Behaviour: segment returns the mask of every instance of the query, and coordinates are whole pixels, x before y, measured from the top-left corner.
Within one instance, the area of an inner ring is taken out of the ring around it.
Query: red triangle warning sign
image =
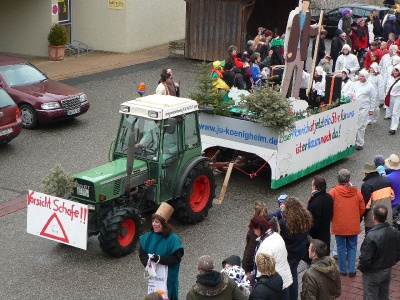
[[[62,242],[69,243],[69,240],[63,227],[56,213],[53,213],[53,214],[46,223],[40,233],[40,235],[46,237],[57,240]]]

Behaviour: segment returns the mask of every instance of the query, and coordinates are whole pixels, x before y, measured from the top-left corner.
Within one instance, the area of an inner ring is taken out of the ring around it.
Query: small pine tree
[[[41,185],[41,192],[58,197],[68,198],[71,194],[75,186],[75,182],[73,176],[68,173],[62,168],[60,164],[56,164],[55,168],[52,168],[47,176],[43,178]]]
[[[210,71],[212,69],[212,65],[209,63],[203,62],[198,64],[200,71],[200,75],[196,78],[198,83],[196,87],[197,91],[190,93],[189,97],[194,100],[198,102],[200,106],[207,108],[211,108],[210,113],[217,115],[228,116],[231,114],[230,107],[233,103],[233,101],[224,101],[227,91],[219,90],[214,87],[214,83],[217,78],[212,78]]]
[[[296,119],[296,117],[293,113],[292,107],[288,100],[285,98],[279,90],[279,85],[274,88],[264,84],[264,86],[260,88],[258,92],[252,93],[245,97],[240,103],[241,108],[245,111],[247,111],[249,116],[256,122],[271,129],[274,133],[280,134],[285,131],[293,129]]]

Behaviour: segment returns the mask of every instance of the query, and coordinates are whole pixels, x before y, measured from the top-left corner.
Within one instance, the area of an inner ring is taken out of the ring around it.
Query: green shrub
[[[191,93],[190,93],[189,97],[194,100],[197,101],[201,108],[205,108],[210,110],[205,111],[215,115],[230,116],[231,114],[230,110],[230,106],[235,103],[232,101],[223,101],[228,91],[220,90],[214,88],[214,83],[217,78],[213,78],[211,75],[212,64],[203,62],[198,64],[200,71],[199,76],[195,79],[197,79],[196,91]]]
[[[75,186],[75,182],[73,176],[68,173],[62,168],[60,164],[56,164],[56,165],[42,181],[41,186],[41,192],[50,195],[67,199],[71,194]]]
[[[262,125],[270,128],[274,133],[280,134],[286,131],[293,129],[296,119],[296,117],[289,102],[282,94],[279,90],[279,85],[274,88],[265,85],[256,92],[252,93],[244,98],[240,103],[240,106],[252,120]]]
[[[56,46],[66,45],[68,40],[67,31],[65,27],[59,24],[53,24],[48,35],[48,39],[49,45]]]

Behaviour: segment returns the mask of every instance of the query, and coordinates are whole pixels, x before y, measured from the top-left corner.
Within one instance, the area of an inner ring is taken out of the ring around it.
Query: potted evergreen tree
[[[48,35],[48,41],[49,59],[52,60],[56,61],[60,61],[64,59],[65,51],[65,47],[68,39],[67,34],[66,28],[63,26],[59,24],[53,24]]]

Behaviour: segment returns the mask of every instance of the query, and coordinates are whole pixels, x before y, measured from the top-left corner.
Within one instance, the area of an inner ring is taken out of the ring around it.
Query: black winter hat
[[[227,262],[228,263],[233,266],[241,266],[241,258],[239,256],[235,255],[232,255],[230,256],[224,260],[223,259],[222,266],[224,269]]]

